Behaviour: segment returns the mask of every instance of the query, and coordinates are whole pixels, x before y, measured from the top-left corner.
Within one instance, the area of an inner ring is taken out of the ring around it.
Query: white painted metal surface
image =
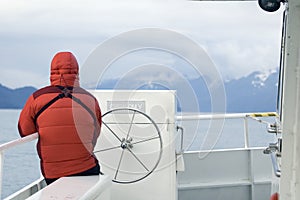
[[[110,192],[111,180],[109,176],[78,176],[76,177],[65,177],[61,178],[50,185],[41,190],[30,197],[26,200],[40,200],[53,199],[62,200],[66,199],[87,200],[110,200]]]
[[[212,199],[217,200],[258,200],[269,199],[271,189],[272,171],[271,162],[268,155],[263,154],[263,148],[252,148],[249,149],[213,150],[206,154],[207,156],[203,158],[198,152],[188,152],[184,154],[185,166],[185,171],[181,172],[178,172],[179,189],[179,199],[185,200],[188,199],[203,199],[208,200]]]
[[[283,131],[282,138],[283,140],[281,173],[280,188],[280,200],[300,200],[300,131],[300,81],[300,0],[288,0],[287,36],[286,40],[284,75],[282,107],[282,127]]]
[[[42,189],[46,186],[46,184],[43,177],[41,177],[41,178],[29,184],[23,188],[12,194],[5,198],[4,200],[23,200],[31,196],[35,193]]]
[[[162,139],[162,155],[157,167],[149,176],[137,182],[131,183],[113,183],[111,199],[116,200],[130,199],[133,200],[158,200],[162,199],[167,200],[173,200],[177,199],[176,166],[175,141],[175,129],[174,125],[175,121],[175,91],[127,91],[123,90],[119,91],[99,91],[90,91],[98,100],[103,113],[110,109],[123,108],[133,108],[142,111],[152,118],[157,125],[160,131]],[[129,181],[145,171],[138,160],[144,163],[147,167],[157,160],[157,153],[159,149],[155,141],[148,143],[137,144],[132,147],[133,154],[128,153],[120,148],[105,152],[100,154],[96,154],[102,167],[103,172],[117,178],[121,177]],[[143,121],[142,117],[137,114],[133,116],[120,113],[109,117],[109,119],[103,121],[119,134],[126,135],[129,130],[133,131],[130,135],[135,143],[135,138],[143,138],[151,134],[151,130],[147,131],[147,126],[152,126]],[[96,145],[95,149],[101,149],[110,142],[114,146],[119,145],[114,143],[115,137],[111,132],[103,126],[101,134]],[[131,119],[126,120],[127,116]],[[123,120],[114,120],[116,118]]]

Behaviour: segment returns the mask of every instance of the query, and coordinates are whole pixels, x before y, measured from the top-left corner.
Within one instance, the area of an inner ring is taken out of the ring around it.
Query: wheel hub
[[[128,148],[132,149],[133,148],[133,144],[131,143],[133,140],[130,136],[128,139],[122,138],[121,145],[120,145],[122,149],[128,149]]]

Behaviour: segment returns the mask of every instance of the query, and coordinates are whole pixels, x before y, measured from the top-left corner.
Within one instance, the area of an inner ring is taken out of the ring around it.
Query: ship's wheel
[[[142,180],[147,177],[157,168],[162,156],[163,147],[161,134],[157,124],[155,123],[153,119],[146,114],[136,109],[124,108],[117,109],[114,109],[107,112],[102,116],[102,129],[96,146],[94,152],[99,160],[100,164],[103,168],[105,174],[107,173],[112,176],[112,181],[118,183],[133,183]]]

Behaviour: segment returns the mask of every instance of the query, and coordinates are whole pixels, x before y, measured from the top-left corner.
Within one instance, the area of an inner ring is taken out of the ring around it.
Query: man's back
[[[38,153],[41,160],[41,167],[43,175],[47,178],[58,178],[64,176],[73,175],[87,170],[95,166],[98,162],[93,154],[93,147],[100,132],[101,118],[101,112],[97,100],[89,93],[85,90],[79,87],[78,76],[78,65],[74,56],[71,53],[65,52],[56,55],[53,60],[51,66],[51,85],[38,90],[29,97],[20,115],[19,124],[19,131],[21,136],[25,136],[37,132],[39,133],[39,140],[37,146]]]

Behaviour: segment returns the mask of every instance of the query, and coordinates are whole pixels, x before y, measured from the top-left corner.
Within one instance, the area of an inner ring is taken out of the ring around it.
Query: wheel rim
[[[162,137],[159,128],[152,118],[139,110],[127,108],[120,108],[107,111],[102,117],[103,129],[107,131],[100,134],[98,141],[104,140],[110,142],[110,144],[104,144],[107,146],[94,150],[94,152],[99,158],[99,162],[102,164],[106,164],[110,162],[110,159],[114,159],[113,164],[109,164],[107,165],[111,170],[112,181],[118,183],[124,184],[133,183],[144,179],[154,172],[160,162],[163,150]],[[146,147],[151,149],[156,148],[154,152],[143,152]],[[112,157],[112,151],[115,151]],[[141,148],[142,144],[145,148]],[[135,130],[141,130],[139,132]],[[107,139],[108,136],[111,139]]]

